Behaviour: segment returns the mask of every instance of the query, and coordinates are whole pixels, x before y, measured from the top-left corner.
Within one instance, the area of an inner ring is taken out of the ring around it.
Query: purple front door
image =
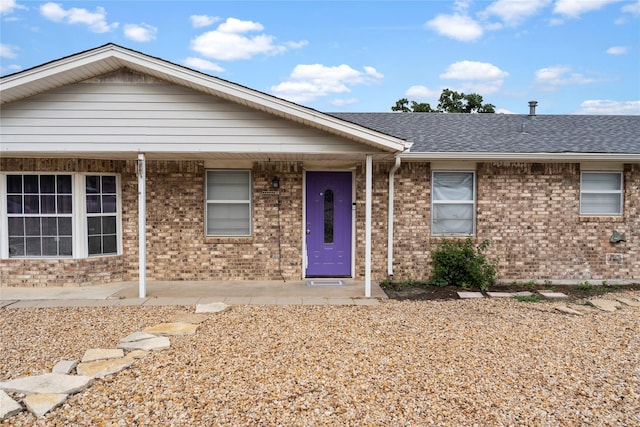
[[[352,225],[352,172],[306,172],[306,250],[307,258],[306,277],[351,277]]]

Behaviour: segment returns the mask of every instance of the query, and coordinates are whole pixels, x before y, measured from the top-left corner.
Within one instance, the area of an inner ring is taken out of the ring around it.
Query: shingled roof
[[[460,152],[481,153],[591,153],[640,154],[640,116],[557,115],[472,114],[413,113],[328,113],[338,118],[384,133],[403,139],[412,144],[410,153]]]

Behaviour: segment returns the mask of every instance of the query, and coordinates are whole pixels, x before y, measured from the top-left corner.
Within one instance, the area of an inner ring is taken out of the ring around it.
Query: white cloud
[[[632,14],[640,16],[640,0],[638,0],[634,3],[628,4],[622,7],[621,11]]]
[[[506,0],[497,0],[487,7],[481,15],[486,16],[494,15],[499,17],[507,26],[516,26],[520,24],[528,18],[536,14],[542,9],[550,4],[551,0],[526,0],[522,1]]]
[[[610,115],[640,115],[640,101],[624,101],[602,100],[586,100],[580,104],[580,110],[575,114],[587,114]]]
[[[40,12],[45,18],[55,22],[64,22],[68,24],[79,24],[86,25],[93,33],[103,33],[108,32],[118,27],[118,22],[108,24],[106,20],[106,10],[102,7],[96,7],[95,12],[90,12],[86,9],[80,8],[73,8],[66,10],[59,4],[50,2],[40,6]]]
[[[341,107],[343,106],[355,104],[359,102],[359,99],[355,98],[349,98],[347,99],[336,99],[331,101],[330,104],[334,106]]]
[[[262,24],[256,22],[250,21],[246,21],[240,20],[236,18],[229,18],[218,27],[218,31],[226,33],[243,33],[257,31],[262,31],[264,28]]]
[[[125,25],[124,30],[125,37],[131,40],[138,42],[147,42],[155,39],[157,32],[157,28],[147,24],[143,23],[139,25],[135,24],[131,24]]]
[[[190,16],[191,23],[194,28],[199,28],[209,26],[216,22],[220,21],[223,18],[213,16],[201,15],[194,15]]]
[[[0,0],[0,15],[11,14],[16,9],[26,9],[28,8],[17,4],[15,0]]]
[[[448,79],[471,80],[490,80],[501,79],[507,77],[508,73],[502,70],[493,64],[473,61],[469,61],[465,60],[451,64],[444,73],[440,75],[440,78]]]
[[[219,65],[207,60],[199,58],[191,57],[185,58],[184,64],[189,67],[196,69],[207,71],[220,72],[225,72],[224,68],[220,67]]]
[[[557,0],[554,7],[553,12],[559,14],[571,17],[576,18],[583,14],[591,11],[598,10],[610,4],[621,1],[622,0]]]
[[[596,80],[573,71],[573,69],[569,66],[558,65],[557,66],[548,67],[540,69],[535,72],[535,81],[543,86],[553,87],[570,84],[587,84],[595,82]]]
[[[16,64],[9,64],[11,65],[3,66],[5,65],[0,65],[0,75],[6,75],[14,73],[19,71],[23,68],[22,67]]]
[[[409,87],[405,93],[405,96],[410,99],[414,99],[419,101],[435,99],[438,99],[442,91],[441,89],[429,89],[428,87],[421,85],[416,85]]]
[[[502,86],[504,79],[510,74],[502,70],[493,64],[473,61],[466,61],[466,60],[451,64],[444,73],[440,74],[440,79],[449,79],[460,80],[460,90],[482,94],[489,94],[498,91]]]
[[[510,110],[503,108],[496,108],[495,111],[496,114],[516,114],[516,113]]]
[[[440,35],[464,42],[473,41],[483,36],[483,29],[481,25],[472,18],[466,15],[455,14],[453,15],[439,15],[425,24],[425,28],[434,30]]]
[[[5,58],[13,58],[17,57],[17,53],[16,52],[19,48],[16,46],[11,45],[2,43],[0,43],[0,57]]]
[[[384,76],[374,68],[369,66],[363,68],[364,71],[358,71],[345,64],[338,66],[329,67],[321,64],[300,64],[294,68],[287,81],[271,87],[271,91],[277,96],[296,102],[309,102],[330,94],[349,93],[352,86],[377,83]]]
[[[275,37],[263,33],[255,35],[246,35],[246,33],[263,31],[264,27],[259,23],[251,21],[242,21],[235,18],[229,18],[215,30],[207,32],[191,40],[191,49],[208,58],[229,61],[247,59],[259,54],[272,55],[282,53],[292,48],[298,48],[306,45],[306,41],[296,42],[288,42],[281,44],[275,43]]]
[[[606,52],[607,54],[616,55],[622,55],[627,53],[627,48],[622,46],[614,46],[609,48],[608,48]]]

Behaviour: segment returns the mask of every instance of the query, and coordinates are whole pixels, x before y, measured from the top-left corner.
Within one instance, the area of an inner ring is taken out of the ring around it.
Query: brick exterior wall
[[[616,279],[640,279],[640,165],[624,165],[624,214],[622,218],[579,216],[580,164],[496,163],[478,163],[477,168],[477,240],[490,239],[489,256],[499,259],[500,278],[504,280],[555,279],[593,280]],[[303,275],[302,252],[303,178],[304,170],[302,162],[255,162],[252,169],[253,233],[251,237],[206,237],[204,220],[205,168],[201,161],[147,161],[147,280],[299,280]],[[123,255],[81,259],[18,259],[0,260],[0,279],[3,286],[76,286],[138,279],[138,192],[134,161],[77,160],[73,159],[4,159],[0,160],[2,171],[47,172],[118,172],[121,180]],[[407,162],[402,164],[395,177],[394,279],[428,279],[431,269],[431,250],[441,239],[430,237],[430,191],[431,169],[429,162]],[[392,163],[376,161],[373,173],[372,276],[375,281],[387,278],[388,175]],[[355,171],[356,199],[356,280],[364,277],[364,247],[365,187],[364,164],[359,164]],[[627,236],[627,242],[611,245],[609,238],[614,228]],[[278,194],[272,194],[271,181],[275,175],[281,180]]]

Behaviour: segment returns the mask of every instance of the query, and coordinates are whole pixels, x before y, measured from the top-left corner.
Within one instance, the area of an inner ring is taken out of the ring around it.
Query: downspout
[[[393,246],[394,242],[393,238],[394,234],[394,183],[395,173],[399,168],[401,164],[401,159],[398,154],[395,158],[395,163],[389,172],[388,209],[388,257],[387,255],[388,262],[387,273],[389,277],[393,277]]]
[[[138,157],[137,166],[138,188],[138,214],[139,236],[139,298],[146,298],[146,178],[145,155],[139,152]]]
[[[371,239],[372,231],[372,155],[366,155],[366,173],[365,196],[365,297],[371,297],[371,281],[372,259],[372,243]]]

